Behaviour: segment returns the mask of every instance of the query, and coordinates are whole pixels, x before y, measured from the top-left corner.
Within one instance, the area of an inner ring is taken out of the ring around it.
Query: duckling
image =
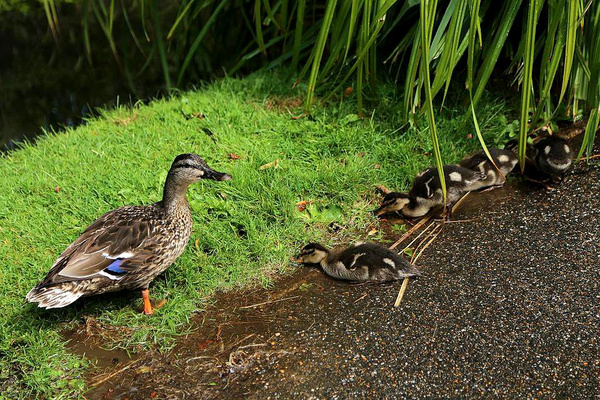
[[[338,251],[332,251],[317,243],[310,243],[303,247],[296,261],[305,264],[319,264],[327,275],[338,279],[354,281],[367,281],[384,282],[393,281],[421,274],[419,270],[401,257],[395,252],[376,244],[360,242],[348,248]]]
[[[556,178],[562,179],[563,175],[572,163],[573,153],[566,139],[555,136],[548,136],[538,141],[530,147],[530,151],[531,157],[536,167],[539,171],[547,176],[552,180]]]
[[[189,240],[192,230],[192,218],[186,195],[188,186],[203,179],[223,181],[232,179],[230,175],[213,170],[197,154],[180,154],[174,160],[166,178],[162,201],[144,206],[126,206],[110,211],[91,224],[58,258],[45,278],[25,296],[29,302],[38,303],[39,307],[48,309],[65,307],[81,297],[128,289],[141,289],[144,302],[144,314],[153,314],[148,288],[151,281],[170,266],[183,252]]]
[[[473,185],[471,190],[476,190],[496,186],[502,186],[506,180],[506,176],[513,170],[517,163],[518,159],[515,153],[507,149],[489,148],[488,150],[494,162],[493,164],[488,158],[486,154],[483,150],[465,158],[459,164],[460,166],[474,171],[478,171],[486,175],[486,179],[478,183]]]
[[[400,211],[405,217],[421,217],[428,213],[431,209],[443,206],[444,202],[440,179],[436,168],[430,168],[420,173],[415,177],[412,187],[408,193],[404,193],[392,192],[385,196],[381,206],[374,212],[377,216],[396,211]],[[480,188],[481,182],[485,180],[488,176],[483,173],[474,171],[455,165],[446,165],[443,167],[447,191],[447,199],[446,204],[449,207],[458,201],[462,196],[466,192]]]

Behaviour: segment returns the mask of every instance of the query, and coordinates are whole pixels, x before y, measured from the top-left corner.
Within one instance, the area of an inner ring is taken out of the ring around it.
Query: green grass
[[[292,270],[289,259],[307,240],[321,240],[332,244],[364,238],[369,227],[378,223],[369,213],[379,202],[373,187],[382,183],[393,189],[406,189],[416,172],[431,165],[432,142],[423,117],[417,121],[421,126],[401,127],[402,105],[391,85],[381,85],[378,109],[362,120],[353,113],[357,106],[352,98],[331,105],[318,105],[310,118],[292,119],[290,112],[268,109],[280,100],[304,94],[306,87],[291,89],[293,81],[274,73],[263,73],[241,80],[228,79],[199,90],[138,107],[124,107],[102,112],[100,117],[81,127],[46,137],[0,158],[0,304],[0,379],[5,397],[56,396],[83,392],[82,374],[90,362],[69,353],[59,332],[93,316],[111,331],[105,339],[107,346],[119,346],[134,351],[148,347],[169,348],[175,335],[185,332],[193,314],[206,307],[210,294],[219,289],[231,289],[254,282],[271,286],[277,273]],[[126,292],[83,299],[64,309],[44,311],[24,302],[24,295],[45,275],[58,255],[89,223],[108,210],[127,204],[146,204],[159,200],[167,170],[176,154],[196,151],[215,169],[233,174],[230,182],[205,182],[192,186],[188,193],[195,221],[191,242],[181,258],[151,286],[151,296],[169,300],[152,318],[141,315],[140,293]],[[472,127],[462,125],[468,105],[453,108],[450,100],[436,118],[444,163],[453,162],[479,146]],[[488,146],[495,144],[506,135],[505,105],[489,97],[478,109],[478,118]],[[311,213],[297,211],[297,201],[309,200]],[[334,221],[341,230],[332,235],[328,226]],[[183,117],[200,112],[206,116],[202,119]],[[278,159],[277,167],[259,168]],[[242,157],[231,161],[230,152]],[[301,106],[302,98],[290,102]],[[213,132],[214,142],[205,130]]]

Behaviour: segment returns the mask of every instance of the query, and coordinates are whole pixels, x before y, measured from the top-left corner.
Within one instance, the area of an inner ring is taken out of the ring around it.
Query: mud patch
[[[222,293],[217,295],[215,305],[208,311],[198,316],[194,323],[198,327],[193,333],[181,338],[173,350],[165,354],[154,352],[144,353],[124,364],[110,366],[114,353],[109,352],[89,351],[90,346],[73,345],[73,350],[93,357],[100,356],[97,364],[105,366],[106,371],[97,378],[103,381],[87,394],[87,398],[131,398],[172,397],[207,398],[232,395],[239,379],[252,372],[259,370],[261,365],[272,363],[279,359],[292,357],[300,360],[310,348],[301,343],[306,333],[313,330],[332,309],[343,309],[348,301],[356,304],[364,299],[370,291],[377,290],[378,286],[349,284],[332,280],[314,268],[299,268],[296,273],[277,282],[277,290],[256,289],[239,293]],[[286,370],[277,371],[276,379],[298,379],[299,372],[286,376]],[[394,301],[392,288],[387,302],[390,306]]]

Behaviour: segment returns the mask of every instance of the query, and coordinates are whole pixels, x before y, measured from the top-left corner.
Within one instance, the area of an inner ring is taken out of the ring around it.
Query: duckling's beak
[[[372,211],[373,214],[378,217],[386,213],[387,213],[386,207],[384,206],[382,206]]]
[[[222,181],[231,180],[232,176],[226,173],[218,172],[212,169],[207,167],[208,168],[204,168],[204,174],[203,179],[210,179],[218,181]]]
[[[303,263],[304,261],[303,259],[299,254],[295,260],[294,257],[290,257],[290,261],[299,263]]]

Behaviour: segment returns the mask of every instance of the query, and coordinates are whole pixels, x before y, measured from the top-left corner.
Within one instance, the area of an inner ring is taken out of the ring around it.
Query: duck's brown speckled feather
[[[69,281],[94,280],[94,287],[103,291],[139,288],[144,287],[173,262],[183,251],[191,233],[191,216],[188,209],[179,212],[179,218],[166,219],[163,210],[156,205],[144,206],[127,206],[112,211],[101,217],[86,229],[82,235],[63,252],[47,276],[38,286],[40,288]],[[120,280],[114,280],[99,274],[120,256],[124,259],[119,267],[127,273]],[[151,266],[152,272],[148,271]],[[159,248],[163,251],[157,252]]]

